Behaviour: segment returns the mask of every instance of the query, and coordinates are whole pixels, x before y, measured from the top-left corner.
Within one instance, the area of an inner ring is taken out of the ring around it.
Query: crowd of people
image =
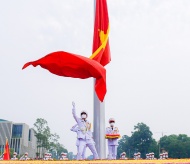
[[[146,159],[151,160],[156,159],[154,156],[154,152],[152,152],[147,154],[146,155]]]
[[[26,153],[19,158],[21,159],[17,158],[17,153],[15,152],[14,151],[13,156],[10,160],[30,160],[29,156],[28,158],[28,153],[26,152],[24,152]],[[0,160],[4,160],[3,159],[4,154],[3,153],[0,157]]]
[[[28,157],[28,153],[26,151],[24,155],[19,158],[21,159],[17,158],[17,154],[18,153],[14,152],[12,157],[11,160],[30,160],[32,159]],[[146,160],[152,160],[158,159],[156,158],[154,156],[154,152],[150,152],[152,153],[147,153],[146,156]],[[160,160],[168,159],[168,152],[164,152],[159,154],[160,158],[158,158]],[[43,160],[53,160],[52,155],[51,153],[45,153],[44,156],[45,157],[41,159]],[[60,160],[68,160],[67,155],[67,153],[62,152],[60,155],[59,161]],[[139,152],[135,153],[134,154],[134,160],[138,160],[142,159],[141,157],[141,153]],[[122,152],[119,159],[123,160],[127,160],[128,158],[126,156],[126,152]],[[83,151],[82,158],[86,159],[85,157],[85,153]],[[3,153],[0,157],[0,160],[3,160]],[[111,154],[108,154],[108,159],[110,159],[109,156]],[[78,146],[78,141],[76,142],[77,146]],[[76,127],[75,125],[74,127]],[[72,129],[73,131],[73,128]],[[86,148],[85,149],[86,151]]]
[[[163,152],[165,153],[160,153],[160,158],[158,159],[168,159],[168,152]]]
[[[19,158],[17,158],[17,153],[15,152],[14,151],[13,156],[10,160],[19,160],[23,161],[30,160],[35,160],[33,159],[28,157],[28,152],[24,152],[26,153]],[[40,159],[41,160],[53,160],[52,155],[51,153],[44,153],[44,158]],[[60,155],[59,161],[60,160],[68,160],[67,155],[67,153],[62,152]],[[3,153],[0,157],[0,160],[3,160],[3,155],[4,155]],[[36,157],[35,161],[37,159]]]
[[[155,158],[154,153],[155,152],[150,152],[152,153],[147,153],[146,155],[146,159],[149,160],[154,160],[158,158]],[[164,159],[168,159],[168,152],[163,152],[162,154],[161,152],[159,156],[161,157],[157,159],[161,160]],[[136,160],[143,159],[141,158],[141,154],[139,151],[138,153],[134,153],[134,159]]]

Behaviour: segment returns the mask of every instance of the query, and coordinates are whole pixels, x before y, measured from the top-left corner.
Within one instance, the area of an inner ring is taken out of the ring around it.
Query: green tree
[[[59,156],[62,152],[67,153],[68,153],[68,151],[62,144],[58,143],[57,142],[56,149],[57,153]]]
[[[165,136],[160,139],[160,145],[161,149],[163,149],[167,151],[168,151],[170,159],[171,158],[189,158],[190,156],[190,137],[186,136],[188,135],[182,134],[176,135],[172,134],[174,135]]]
[[[10,158],[14,157],[13,156],[14,150],[13,148],[10,148]]]
[[[130,141],[131,143],[130,144],[132,148],[134,151],[135,152],[141,152],[141,155],[144,159],[146,155],[146,153],[148,153],[152,147],[151,147],[154,142],[153,138],[152,137],[153,134],[152,133],[150,130],[150,129],[146,124],[142,123],[138,123],[135,127],[134,125],[134,132],[132,132],[132,136],[130,137]]]
[[[147,125],[143,123],[139,123],[135,126],[134,127],[134,132],[132,132],[132,136],[130,137],[126,135],[125,135],[120,139],[118,143],[119,143],[118,148],[117,157],[119,157],[119,156],[122,152],[126,152],[128,158],[133,158],[133,154],[137,152],[141,152],[141,157],[145,158],[145,154],[147,153],[154,152],[156,157],[158,157],[159,151],[157,142],[156,142],[154,138],[153,140],[152,133]]]
[[[69,160],[72,160],[77,157],[72,153],[74,152],[69,152],[67,156]]]
[[[119,140],[118,145],[119,143],[118,147],[117,152],[117,157],[120,158],[120,154],[123,152],[126,152],[127,155],[130,159],[131,155],[130,147],[129,143],[130,137],[126,135],[122,136],[123,137]]]
[[[38,118],[34,124],[34,127],[35,135],[37,139],[37,149],[36,156],[41,157],[43,156],[46,151],[48,151],[52,153],[53,158],[56,158],[56,153],[58,156],[62,153],[60,152],[68,152],[67,149],[65,149],[63,145],[59,143],[59,139],[60,139],[59,135],[55,133],[53,134],[51,134],[50,127],[49,129],[48,123],[45,119],[39,118]]]
[[[37,133],[43,134],[45,130],[46,131],[48,128],[49,130],[48,123],[45,119],[41,118],[37,118],[35,123],[34,124],[34,128]]]
[[[153,152],[154,152],[155,157],[158,158],[159,158],[159,148],[158,144],[155,139],[152,139],[152,141],[148,149],[148,153]]]
[[[51,134],[50,129],[48,125],[48,123],[45,119],[41,118],[37,118],[35,124],[34,122],[34,127],[35,135],[37,139],[37,153],[41,158],[42,156],[46,150],[50,149],[50,144]]]

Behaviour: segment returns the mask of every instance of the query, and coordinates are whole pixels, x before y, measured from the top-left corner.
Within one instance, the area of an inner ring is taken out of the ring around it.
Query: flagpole
[[[96,144],[96,149],[98,153],[100,159],[105,159],[106,157],[106,153],[105,136],[105,100],[104,102],[100,102],[96,94],[95,89],[94,91],[94,98],[93,96],[94,102],[94,116],[93,114],[94,119],[93,134],[94,140]],[[96,1],[97,0],[94,0],[94,14],[95,16]],[[95,83],[95,78],[94,80],[94,85]]]
[[[105,146],[106,148],[105,141],[105,102],[103,102],[101,103],[98,98],[95,92],[94,90],[94,125],[93,136],[96,144],[96,148],[99,156],[101,160],[106,158],[106,151]],[[95,84],[95,79],[94,82]]]

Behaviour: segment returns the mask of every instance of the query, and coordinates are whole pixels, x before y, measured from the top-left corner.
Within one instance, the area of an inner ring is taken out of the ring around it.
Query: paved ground
[[[99,160],[81,161],[0,161],[0,164],[102,164],[100,163],[107,164],[139,164],[190,164],[190,159],[174,159],[172,160]]]

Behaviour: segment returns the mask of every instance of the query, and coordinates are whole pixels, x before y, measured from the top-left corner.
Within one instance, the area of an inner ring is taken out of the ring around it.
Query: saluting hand
[[[73,100],[72,105],[74,109],[75,107],[75,102]]]

